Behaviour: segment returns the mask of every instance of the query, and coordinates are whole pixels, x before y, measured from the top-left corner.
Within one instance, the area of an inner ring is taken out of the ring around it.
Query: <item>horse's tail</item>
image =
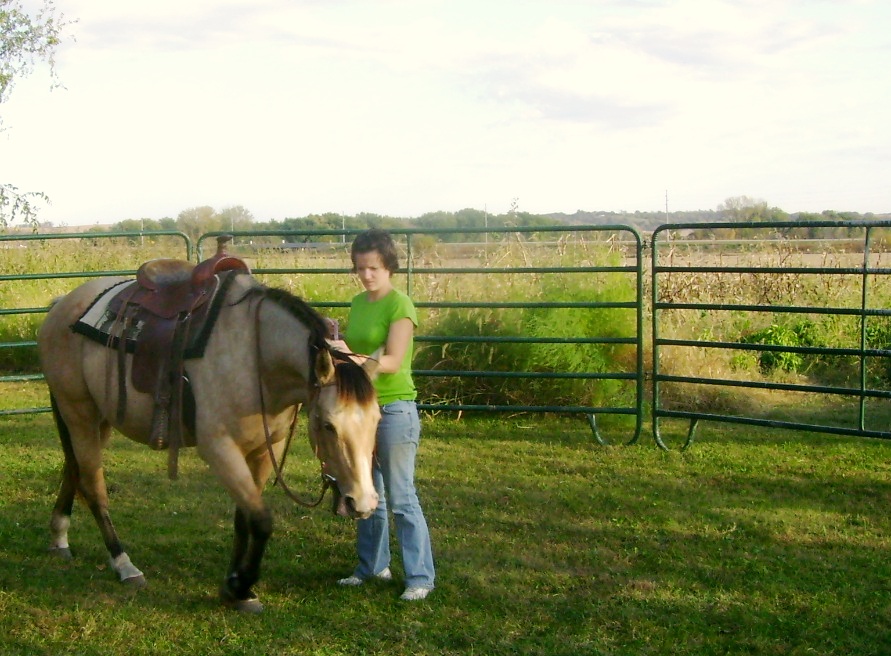
[[[65,459],[64,471],[63,475],[70,477],[73,485],[73,489],[78,489],[79,473],[79,466],[73,448],[70,431],[60,412],[54,395],[50,392],[50,399],[52,411],[61,443]]]

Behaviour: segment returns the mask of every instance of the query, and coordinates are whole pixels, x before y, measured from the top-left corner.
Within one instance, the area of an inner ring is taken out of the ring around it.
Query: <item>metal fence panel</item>
[[[10,323],[32,315],[45,315],[53,297],[66,293],[84,279],[100,277],[133,276],[140,263],[152,257],[177,256],[175,244],[182,240],[185,250],[181,257],[192,259],[193,245],[184,233],[177,231],[161,231],[146,233],[138,232],[105,232],[0,234],[0,248],[4,253],[0,284],[4,301],[0,310],[0,321]],[[7,326],[0,344],[0,357],[7,356],[3,363],[6,374],[0,376],[0,383],[26,382],[43,379],[42,374],[20,370],[13,353],[19,351],[33,352],[36,348],[36,324],[28,321],[29,325],[13,329]],[[0,409],[0,415],[48,412],[50,407]],[[38,297],[45,297],[46,304],[24,308],[10,299]],[[129,268],[108,269],[110,261],[102,257],[107,251],[115,260],[115,266],[133,266]],[[92,262],[95,268],[82,268]],[[42,287],[38,290],[34,289],[35,284]]]
[[[415,338],[417,346],[414,374],[420,391],[419,408],[430,411],[547,412],[585,415],[598,441],[606,442],[595,419],[601,415],[630,415],[630,436],[622,441],[634,442],[641,433],[644,391],[642,239],[635,229],[622,225],[489,228],[388,229],[400,246],[405,289],[425,317]],[[253,273],[271,284],[285,283],[301,292],[317,309],[343,319],[352,295],[358,290],[350,276],[349,244],[361,230],[320,229],[319,230],[235,232],[235,251],[254,256]],[[515,350],[540,348],[566,352],[605,347],[630,351],[618,370],[589,370],[583,356],[571,367],[543,364],[537,370],[505,368],[498,359]],[[617,402],[596,404],[541,397],[538,403],[493,401],[487,393],[468,389],[474,386],[490,389],[496,385],[520,387],[540,386],[547,392],[547,381],[562,381],[581,389],[612,385],[624,386]],[[303,278],[322,275],[347,283],[333,299],[330,289],[318,296],[316,290],[300,287]],[[489,367],[471,366],[473,361],[447,357],[460,349],[491,349],[496,359]],[[598,277],[617,283],[614,291],[597,289],[587,297],[585,291]],[[267,251],[293,252],[293,265],[283,266],[279,259],[263,256]],[[516,316],[534,325],[506,328],[505,317]],[[201,254],[205,243],[225,233],[215,232],[204,234],[196,244]],[[447,355],[433,364],[429,355],[438,349]],[[435,328],[451,323],[460,328],[438,333]],[[567,325],[546,322],[564,316]],[[572,325],[584,326],[585,330],[573,333]],[[449,387],[457,391],[449,399]],[[623,324],[628,330],[615,332]]]
[[[405,288],[424,317],[416,338],[415,378],[421,391],[419,407],[428,411],[551,412],[585,416],[599,442],[606,442],[596,418],[603,415],[628,416],[631,426],[622,441],[635,442],[641,433],[644,391],[642,238],[633,228],[622,226],[549,226],[543,227],[390,230],[401,247]],[[323,313],[345,317],[351,296],[359,291],[350,272],[348,245],[358,230],[309,230],[301,231],[251,231],[203,234],[196,242],[194,254],[196,262],[212,254],[203,252],[206,242],[224,234],[234,235],[228,251],[247,259],[255,276],[268,284],[282,286],[302,296]],[[134,270],[95,271],[19,274],[38,279],[54,276],[87,277],[135,274]],[[511,355],[536,351],[544,353],[522,370],[513,369]],[[620,363],[589,362],[585,353],[622,352]],[[517,397],[539,388],[543,391],[536,402],[515,401],[503,391],[518,388]],[[47,238],[90,239],[117,236],[134,237],[129,233],[81,235],[55,235]],[[466,359],[451,357],[463,349],[478,355]],[[603,387],[618,390],[612,397],[597,394]],[[479,350],[493,353],[490,361],[480,361]],[[464,330],[436,331],[450,325]],[[193,256],[187,239],[187,260]],[[577,391],[581,399],[566,398]]]
[[[819,221],[807,222],[665,224],[652,237],[651,291],[652,323],[652,418],[654,438],[659,446],[666,447],[660,433],[660,418],[679,418],[691,421],[685,447],[691,445],[699,420],[727,422],[888,439],[891,435],[886,424],[889,400],[891,332],[889,305],[891,298],[891,260],[887,239],[890,222],[866,221]],[[827,405],[808,407],[818,395],[832,400]]]

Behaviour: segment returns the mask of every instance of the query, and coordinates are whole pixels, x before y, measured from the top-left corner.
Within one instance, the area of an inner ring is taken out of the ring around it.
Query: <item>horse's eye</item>
[[[323,427],[325,430],[334,433],[336,433],[336,429],[333,423],[329,422],[324,422]]]

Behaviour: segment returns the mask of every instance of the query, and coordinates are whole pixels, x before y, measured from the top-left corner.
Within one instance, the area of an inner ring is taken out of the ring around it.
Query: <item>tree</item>
[[[220,223],[219,218],[212,207],[208,206],[201,206],[183,210],[178,216],[176,222],[176,228],[187,235],[195,244],[199,237],[206,232],[215,231],[220,229]]]
[[[764,221],[768,213],[768,206],[766,201],[745,196],[727,198],[723,203],[718,206],[717,210],[728,220],[736,222],[745,222]]]
[[[225,208],[219,213],[220,226],[219,230],[228,230],[232,232],[250,230],[254,220],[252,213],[241,205],[238,205]]]
[[[51,88],[59,85],[55,70],[55,51],[61,43],[63,30],[71,23],[66,21],[63,14],[57,14],[52,0],[44,0],[36,14],[31,15],[23,8],[20,0],[0,0],[0,105],[7,100],[19,78],[29,75],[38,63],[44,62],[48,65],[51,79]],[[35,201],[49,201],[43,192],[23,192],[11,183],[0,182],[0,229],[20,218],[32,227],[37,225]],[[0,115],[0,131],[5,129]]]
[[[40,201],[49,202],[48,197],[42,192],[22,192],[14,185],[7,183],[0,183],[0,229],[5,228],[19,218],[26,224],[36,228],[38,223],[35,203]]]
[[[139,219],[126,219],[115,224],[111,227],[114,231],[131,232],[152,232],[164,229],[161,226],[159,221],[151,218],[141,218]]]

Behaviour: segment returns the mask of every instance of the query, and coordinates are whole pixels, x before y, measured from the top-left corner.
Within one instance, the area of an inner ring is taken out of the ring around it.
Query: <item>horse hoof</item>
[[[143,574],[126,578],[121,581],[128,586],[135,589],[141,589],[146,587],[146,580]]]
[[[261,613],[264,609],[263,605],[256,596],[251,593],[251,598],[245,599],[237,599],[233,596],[231,591],[224,584],[220,590],[220,596],[221,602],[225,608],[245,613],[256,614]]]
[[[262,603],[256,598],[253,599],[237,600],[233,603],[235,604],[229,607],[241,613],[255,614],[259,614],[263,612],[264,608]]]
[[[69,547],[51,547],[48,549],[48,553],[59,558],[66,560],[72,559],[72,553]]]

